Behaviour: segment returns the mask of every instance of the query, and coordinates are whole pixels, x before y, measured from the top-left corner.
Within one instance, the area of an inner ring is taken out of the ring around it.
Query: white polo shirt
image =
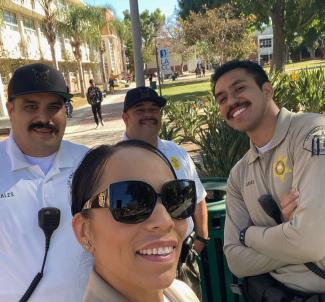
[[[194,180],[195,182],[197,198],[197,203],[201,202],[205,198],[207,194],[205,190],[197,173],[195,165],[189,154],[181,147],[175,143],[171,141],[163,140],[158,137],[158,143],[157,148],[168,158],[172,165],[176,173],[178,179],[187,179]],[[188,227],[186,235],[187,236],[193,231],[194,225],[192,218],[188,218]]]
[[[49,172],[45,175],[37,165],[30,164],[15,142],[11,134],[8,139],[0,142],[0,286],[0,301],[7,302],[17,302],[25,292],[36,274],[41,270],[45,249],[45,237],[43,231],[38,225],[38,211],[44,207],[55,207],[61,210],[60,226],[53,233],[51,240],[43,277],[28,302],[81,302],[88,274],[87,266],[83,264],[82,250],[73,233],[71,225],[70,194],[70,186],[73,172],[87,151],[86,147],[63,141]]]
[[[195,165],[189,154],[181,147],[175,143],[171,141],[163,140],[158,137],[158,141],[157,148],[168,158],[172,165],[175,171],[176,175],[178,179],[189,179],[195,181],[197,197],[197,203],[201,202],[205,198],[207,194],[205,190],[197,173]],[[194,223],[191,217],[187,219],[188,223],[188,227],[186,235],[187,236],[191,233],[194,227]],[[124,133],[123,140],[128,140],[126,133]]]

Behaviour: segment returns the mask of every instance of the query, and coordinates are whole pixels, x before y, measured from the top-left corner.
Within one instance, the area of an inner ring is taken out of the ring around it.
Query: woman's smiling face
[[[87,227],[95,262],[95,270],[99,275],[119,291],[124,292],[130,290],[163,289],[169,286],[174,279],[179,256],[187,227],[187,220],[173,220],[158,198],[153,214],[146,220],[137,224],[126,224],[117,222],[108,209],[92,209]],[[112,183],[125,180],[139,180],[150,184],[156,192],[160,194],[163,184],[174,179],[172,172],[163,160],[153,152],[137,147],[131,147],[119,150],[111,156],[106,165],[104,173],[99,184],[97,193],[104,191]]]

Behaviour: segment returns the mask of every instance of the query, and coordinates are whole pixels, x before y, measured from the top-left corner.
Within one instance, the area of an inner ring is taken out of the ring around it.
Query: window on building
[[[44,22],[40,23],[40,28],[41,34],[45,36],[46,31],[46,27],[44,23],[42,23]]]
[[[260,39],[260,48],[268,48],[272,47],[272,39],[270,38],[266,38],[268,39]]]
[[[4,21],[5,25],[9,27],[12,30],[18,31],[18,25],[17,21],[16,16],[14,13],[4,10],[3,13]]]
[[[31,19],[27,17],[23,17],[23,21],[24,29],[27,30],[35,31],[35,27],[34,20]]]

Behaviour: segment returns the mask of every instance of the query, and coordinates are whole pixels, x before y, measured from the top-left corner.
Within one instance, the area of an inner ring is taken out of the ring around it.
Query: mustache
[[[49,123],[37,122],[35,123],[33,123],[29,125],[28,130],[28,131],[32,131],[34,129],[47,129],[52,131],[56,133],[60,131],[52,124],[48,122]]]
[[[238,107],[242,106],[243,104],[247,105],[251,104],[248,102],[237,102],[233,104],[229,109],[227,113],[227,119],[230,119],[231,117],[231,112]]]
[[[143,118],[145,119],[141,119],[140,122],[141,123],[145,122],[146,121],[152,121],[156,124],[158,124],[158,120],[154,118]]]

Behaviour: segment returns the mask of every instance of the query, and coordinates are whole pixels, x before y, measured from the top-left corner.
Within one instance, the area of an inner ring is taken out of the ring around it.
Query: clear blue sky
[[[139,11],[140,13],[145,10],[153,11],[158,8],[159,8],[166,17],[166,18],[172,16],[176,7],[177,8],[178,7],[177,0],[138,0]],[[108,4],[112,6],[115,10],[118,18],[122,18],[123,16],[123,11],[127,9],[130,10],[129,1],[130,0],[83,0],[87,3],[91,5],[104,5]]]

